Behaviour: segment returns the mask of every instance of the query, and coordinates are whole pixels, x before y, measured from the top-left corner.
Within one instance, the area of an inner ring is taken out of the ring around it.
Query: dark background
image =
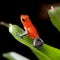
[[[55,3],[55,4],[59,1],[52,1],[54,0],[50,1],[52,0],[48,1],[47,0],[43,1],[45,0],[40,1],[30,0],[22,0],[18,1],[20,0],[12,1],[4,1],[2,0],[0,3],[1,3],[0,6],[0,21],[5,21],[3,22],[9,23],[16,24],[23,28],[21,23],[19,19],[19,16],[22,14],[28,14],[29,15],[31,20],[37,29],[39,33],[39,34],[46,44],[48,44],[52,46],[60,49],[60,40],[59,42],[60,38],[60,35],[59,37],[60,33],[59,32],[53,25],[50,21],[49,17],[47,16],[49,18],[44,18],[44,15],[41,19],[40,14],[39,12],[43,13],[41,9],[40,11],[42,5],[45,4],[51,4]],[[36,56],[32,53],[30,49],[22,44],[15,40],[13,36],[11,35],[6,27],[2,26],[0,26],[0,52],[1,54],[0,59],[2,60],[6,60],[6,59],[2,57],[2,54],[10,51],[14,51],[23,55],[27,57],[32,60],[37,60]]]

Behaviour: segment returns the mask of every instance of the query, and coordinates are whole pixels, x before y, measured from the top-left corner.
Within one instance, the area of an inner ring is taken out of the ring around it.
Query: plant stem
[[[8,28],[9,28],[9,24],[2,21],[1,23],[0,21],[0,25],[2,25]]]

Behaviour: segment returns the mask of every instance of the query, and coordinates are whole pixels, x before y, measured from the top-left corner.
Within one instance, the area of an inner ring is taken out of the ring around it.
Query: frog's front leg
[[[43,41],[41,38],[35,38],[33,41],[33,46],[39,50],[40,50],[40,49],[42,46],[44,42]]]
[[[25,30],[22,34],[20,34],[16,33],[17,36],[22,37],[28,34],[27,33]]]

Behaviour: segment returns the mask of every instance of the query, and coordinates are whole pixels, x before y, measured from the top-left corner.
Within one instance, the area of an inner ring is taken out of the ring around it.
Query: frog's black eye
[[[23,17],[22,21],[24,22],[25,20]]]

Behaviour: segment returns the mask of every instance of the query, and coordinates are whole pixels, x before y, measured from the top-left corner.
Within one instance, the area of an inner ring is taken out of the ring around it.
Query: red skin
[[[20,18],[21,21],[25,30],[30,38],[33,40],[36,38],[40,38],[40,37],[36,29],[32,23],[28,15],[21,15]],[[23,21],[23,19],[24,19],[24,20]]]

